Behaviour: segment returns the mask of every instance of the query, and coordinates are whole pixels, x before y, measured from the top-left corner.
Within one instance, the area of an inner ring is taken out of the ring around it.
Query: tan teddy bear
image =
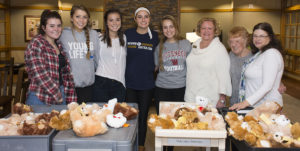
[[[107,125],[103,122],[105,120],[100,120],[97,116],[93,116],[97,111],[94,112],[94,111],[87,109],[90,107],[86,107],[86,104],[82,104],[76,107],[76,105],[74,104],[69,107],[72,109],[74,109],[70,111],[70,117],[72,122],[73,128],[73,130],[76,134],[77,135],[81,137],[87,137],[94,136],[98,134],[102,134],[106,132],[108,129]]]
[[[163,129],[173,129],[175,126],[173,122],[170,117],[170,116],[165,115],[159,116],[156,114],[151,114],[148,120],[147,124],[151,131],[154,132],[155,132],[155,128],[157,127],[161,127]]]
[[[70,111],[68,110],[63,110],[58,114],[60,115],[56,115],[51,118],[49,125],[53,128],[57,129],[58,130],[67,130],[71,128],[72,128],[72,123],[70,117]]]

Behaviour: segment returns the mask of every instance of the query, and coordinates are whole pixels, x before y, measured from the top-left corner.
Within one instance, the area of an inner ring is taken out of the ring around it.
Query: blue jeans
[[[122,83],[116,80],[115,80],[100,76],[95,76],[95,80],[93,94],[93,102],[106,102],[111,99],[116,98],[117,98],[118,102],[124,102],[125,100],[126,91],[125,88]]]
[[[28,105],[46,105],[46,103],[42,101],[37,97],[35,92],[32,92],[30,91],[27,98],[26,103]],[[66,105],[66,101],[64,91],[64,87],[62,86],[60,86],[60,92],[62,93],[62,97],[63,101],[61,105]]]

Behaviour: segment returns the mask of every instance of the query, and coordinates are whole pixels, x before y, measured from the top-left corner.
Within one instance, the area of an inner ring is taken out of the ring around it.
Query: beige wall
[[[195,28],[198,21],[203,17],[211,17],[215,18],[219,23],[222,30],[223,36],[223,42],[227,48],[227,34],[232,27],[237,26],[244,26],[251,34],[253,26],[260,22],[269,22],[273,27],[275,33],[278,34],[280,33],[280,18],[281,13],[278,11],[281,7],[281,0],[251,0],[253,1],[245,0],[196,0],[180,0],[181,9],[180,24],[181,31],[181,35],[184,37],[186,32],[192,32]],[[251,8],[258,10],[261,9],[268,10],[272,11],[265,11],[253,12],[249,11],[247,12],[243,10],[249,9],[249,3]],[[216,12],[220,10],[222,12]],[[229,10],[231,12],[225,12]],[[190,11],[187,13],[185,12]]]

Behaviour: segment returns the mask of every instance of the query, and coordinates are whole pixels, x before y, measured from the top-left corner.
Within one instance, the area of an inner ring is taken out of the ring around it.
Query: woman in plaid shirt
[[[27,70],[30,83],[29,90],[27,99],[26,104],[32,105],[35,104],[64,104],[72,102],[78,100],[75,93],[73,77],[70,73],[70,65],[65,53],[62,49],[61,43],[57,40],[60,36],[62,31],[62,20],[60,15],[56,11],[44,10],[41,16],[40,24],[39,29],[39,34],[31,40],[27,47],[25,54],[26,72]]]

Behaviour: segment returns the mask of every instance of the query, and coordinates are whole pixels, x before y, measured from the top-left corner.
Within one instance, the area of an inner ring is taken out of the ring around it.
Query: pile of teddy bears
[[[284,115],[278,113],[281,109],[279,105],[274,102],[268,101],[257,107],[251,111],[244,117],[233,112],[228,112],[225,119],[229,126],[228,131],[229,135],[233,136],[236,140],[244,140],[252,146],[268,148],[272,147],[276,148],[289,147],[300,147],[300,124],[298,123],[291,124],[290,120]]]
[[[84,103],[80,105],[76,103],[69,103],[68,107],[70,114],[70,121],[73,127],[73,131],[80,137],[85,137],[94,136],[99,134],[103,134],[108,131],[108,126],[114,128],[127,127],[126,121],[134,118],[138,115],[138,110],[130,106],[125,103],[117,103],[117,99],[114,99],[107,102],[109,103],[101,107],[97,104],[86,104]],[[58,127],[63,124],[56,122],[58,126],[57,125],[56,129],[60,129]],[[62,122],[64,120],[59,120]]]
[[[148,120],[148,125],[150,129],[154,132],[156,127],[160,127],[163,129],[183,129],[206,130],[225,130],[225,123],[223,118],[218,112],[216,108],[212,108],[208,103],[208,100],[204,98],[199,98],[195,104],[181,103],[164,103],[160,104],[160,115],[155,114],[151,114]]]
[[[85,137],[94,136],[99,134],[103,134],[108,131],[108,126],[115,128],[126,127],[130,126],[125,122],[136,117],[138,113],[138,110],[130,106],[125,103],[117,103],[117,99],[113,99],[106,104],[102,107],[95,103],[93,104],[87,104],[83,103],[79,105],[75,102],[68,104],[68,109],[66,110],[58,111],[54,110],[50,113],[33,113],[32,107],[18,103],[14,106],[13,110],[13,114],[8,118],[0,119],[0,136],[13,135],[47,135],[53,128],[59,130],[67,130],[73,128],[73,130],[77,135],[81,137]]]
[[[22,135],[47,135],[52,129],[49,124],[51,118],[54,116],[59,114],[59,112],[55,111],[50,112],[52,113],[33,113],[33,111],[31,107],[20,103],[18,103],[13,106],[12,113],[12,115],[8,118],[6,118],[0,119],[0,136]]]

